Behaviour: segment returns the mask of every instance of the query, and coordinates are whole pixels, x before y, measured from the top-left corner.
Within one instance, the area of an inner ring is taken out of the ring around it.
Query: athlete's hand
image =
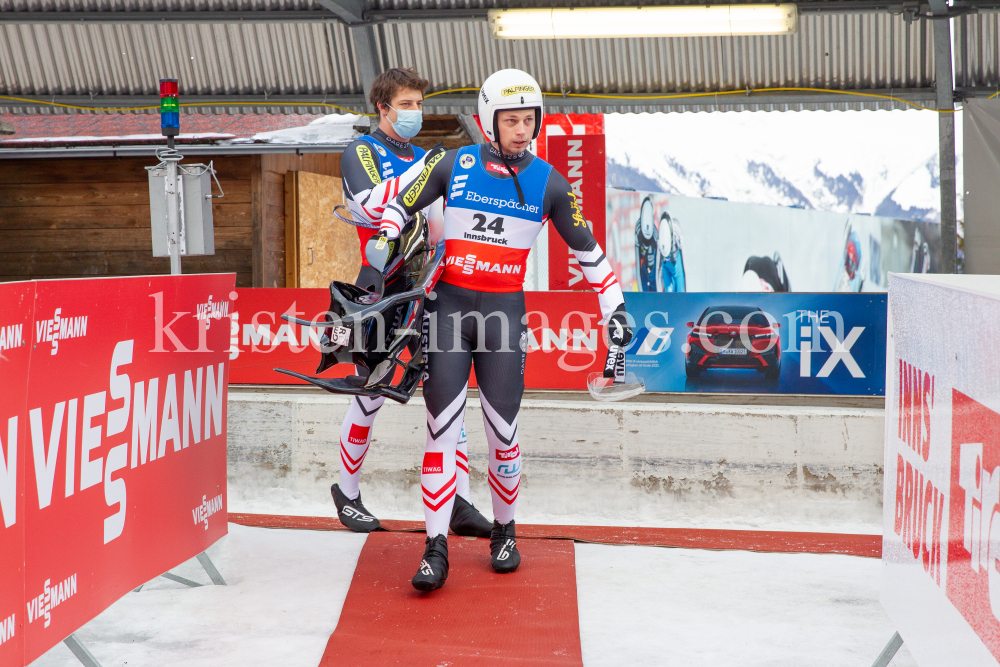
[[[631,341],[633,334],[631,327],[629,325],[624,305],[620,305],[610,317],[607,324],[608,328],[608,336],[612,345],[622,347],[626,345]]]
[[[381,219],[380,230],[380,234],[389,239],[393,239],[398,238],[407,221],[407,217],[404,211],[395,202],[391,202],[385,209]]]

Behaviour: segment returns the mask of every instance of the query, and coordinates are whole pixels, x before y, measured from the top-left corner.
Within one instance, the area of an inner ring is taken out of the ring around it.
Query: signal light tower
[[[161,132],[168,140],[168,148],[174,149],[174,137],[179,134],[179,106],[178,83],[177,79],[160,79],[159,85],[160,97]]]

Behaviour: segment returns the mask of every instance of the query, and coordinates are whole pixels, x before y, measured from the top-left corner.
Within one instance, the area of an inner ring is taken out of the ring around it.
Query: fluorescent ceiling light
[[[621,8],[597,8],[491,9],[488,14],[490,28],[494,38],[505,39],[608,38],[721,36],[794,34],[797,30],[797,7],[792,4],[770,5],[750,5],[683,6],[668,6]]]

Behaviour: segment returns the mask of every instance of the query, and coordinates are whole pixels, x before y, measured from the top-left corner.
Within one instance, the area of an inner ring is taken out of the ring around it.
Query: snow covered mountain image
[[[610,114],[606,115],[608,185],[671,194],[844,213],[865,214],[907,220],[937,222],[940,218],[936,112],[915,110],[882,111],[717,112],[705,113]],[[961,137],[960,114],[956,115],[956,135]]]

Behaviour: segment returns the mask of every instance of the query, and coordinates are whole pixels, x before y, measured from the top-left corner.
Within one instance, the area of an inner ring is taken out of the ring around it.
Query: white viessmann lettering
[[[64,457],[65,480],[63,496],[68,497],[102,484],[106,506],[118,509],[104,520],[104,544],[123,535],[127,511],[126,471],[163,459],[169,451],[179,452],[223,432],[225,364],[210,365],[134,382],[121,370],[133,362],[133,340],[116,343],[110,366],[107,390],[32,408],[27,413],[30,429],[30,455],[34,463],[38,508],[43,510],[53,504],[57,461]],[[5,527],[13,526],[17,517],[17,494],[18,418],[16,414],[8,419],[6,437],[0,431],[0,503]],[[102,456],[98,454],[109,440],[113,446]],[[131,448],[126,428],[132,421]],[[106,415],[106,427],[100,424],[102,415]]]
[[[206,321],[206,328],[210,328],[211,320],[218,320],[229,317],[230,301],[213,302],[213,296],[209,295],[207,303],[197,304],[195,318]]]
[[[16,628],[16,614],[11,614],[8,618],[0,619],[0,645],[2,645],[14,637]]]
[[[23,324],[0,326],[0,352],[24,345],[23,332]]]
[[[53,586],[50,579],[45,580],[42,594],[27,601],[27,608],[28,622],[32,623],[44,617],[44,627],[49,627],[51,620],[51,611],[77,593],[77,574],[75,573]]]
[[[521,265],[517,264],[512,265],[508,264],[491,263],[488,261],[477,260],[477,256],[473,254],[469,254],[465,256],[448,256],[446,259],[446,265],[453,265],[463,269],[462,273],[465,275],[472,275],[474,271],[493,272],[504,274],[520,274],[521,269]]]
[[[204,524],[204,529],[208,531],[208,518],[213,515],[223,510],[223,496],[220,494],[208,500],[207,496],[203,496],[202,504],[192,510],[195,525],[202,523]]]
[[[52,342],[51,356],[57,354],[60,340],[64,339],[82,337],[87,335],[88,316],[63,317],[61,313],[62,308],[56,308],[52,319],[35,321],[36,337],[36,343]]]

